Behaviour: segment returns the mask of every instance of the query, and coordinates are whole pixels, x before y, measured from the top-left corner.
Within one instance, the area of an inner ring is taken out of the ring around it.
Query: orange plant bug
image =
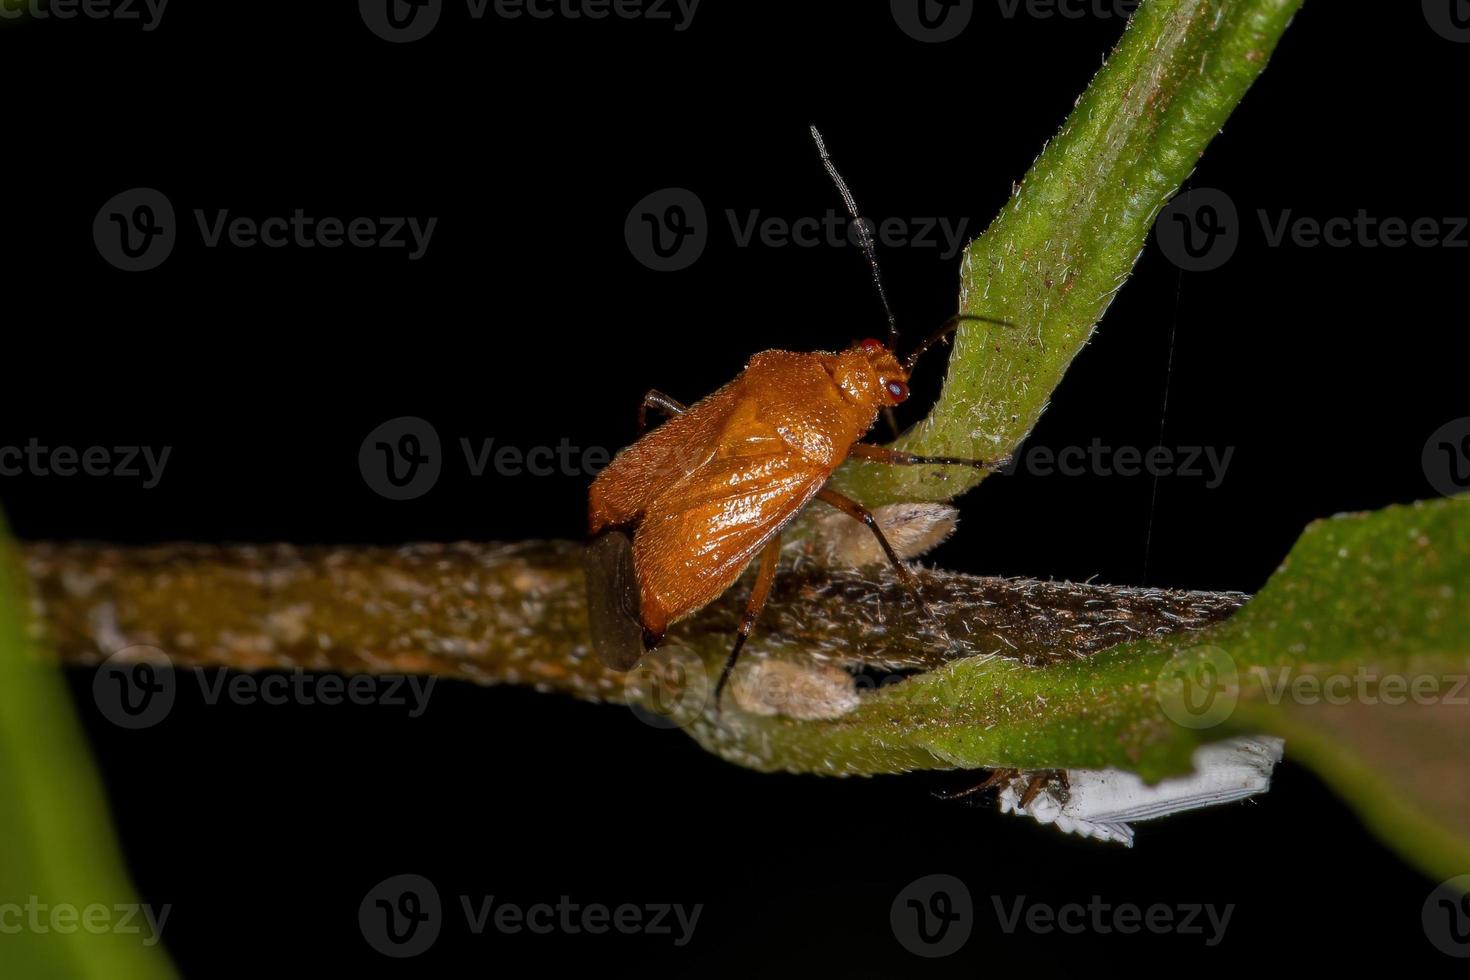
[[[990,468],[1000,461],[915,455],[862,441],[880,415],[908,398],[908,379],[918,357],[967,319],[1005,324],[982,316],[955,316],[904,360],[897,357],[898,331],[883,285],[872,237],[815,126],[810,129],[824,165],[845,202],[888,320],[889,341],[868,339],[837,353],[770,350],[755,355],[737,378],[688,408],[657,390],[647,392],[639,411],[640,438],[599,473],[589,490],[589,532],[595,538],[586,555],[590,619],[595,647],[609,667],[626,671],[660,643],[669,625],[692,614],[728,590],[758,555],[756,578],[731,651],[715,689],[715,709],[741,651],[768,598],[777,567],[782,531],[814,497],[868,526],[891,565],[917,600],[917,584],[867,507],[825,486],[837,467],[851,456],[893,465],[950,465]],[[669,419],[649,433],[647,410],[663,412]]]

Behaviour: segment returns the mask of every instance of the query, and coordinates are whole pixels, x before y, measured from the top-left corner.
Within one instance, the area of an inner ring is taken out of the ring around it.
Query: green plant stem
[[[1009,326],[967,321],[957,334],[943,391],[930,416],[897,444],[918,453],[995,459],[1012,452],[1033,428],[1070,362],[1081,349],[1132,270],[1155,220],[1266,64],[1302,0],[1145,0],[1132,18],[1123,39],[993,224],[965,250],[958,311],[1004,320]],[[889,467],[854,462],[838,473],[839,488],[872,506],[901,501],[948,500],[978,484],[985,472]]]

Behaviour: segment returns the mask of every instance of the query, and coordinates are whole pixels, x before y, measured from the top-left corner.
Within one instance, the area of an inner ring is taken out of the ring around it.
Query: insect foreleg
[[[988,461],[986,460],[944,456],[925,456],[864,443],[857,443],[850,447],[849,455],[855,457],[892,465],[962,465],[982,469],[995,469],[1009,462],[1009,458]]]
[[[776,534],[766,545],[761,554],[755,582],[739,626],[735,644],[723,668],[715,689],[715,712],[719,713],[722,693],[730,677],[746,639],[761,613],[770,593],[781,550],[780,535]]]
[[[927,605],[922,598],[917,581],[910,570],[900,559],[870,511],[858,502],[826,487],[817,492],[816,497],[866,525],[872,532],[903,583],[919,605],[928,611]]]
[[[656,409],[670,417],[683,414],[686,410],[685,406],[671,397],[653,388],[646,393],[639,407],[638,416],[638,428],[640,436],[647,430],[647,413],[650,408]]]

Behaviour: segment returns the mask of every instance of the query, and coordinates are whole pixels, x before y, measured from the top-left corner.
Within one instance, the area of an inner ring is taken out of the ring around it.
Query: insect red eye
[[[871,354],[884,349],[884,345],[879,341],[873,338],[868,338],[863,341],[861,345],[864,352]]]
[[[888,392],[896,401],[901,402],[907,399],[909,395],[909,388],[904,382],[898,381],[889,381],[886,385]]]

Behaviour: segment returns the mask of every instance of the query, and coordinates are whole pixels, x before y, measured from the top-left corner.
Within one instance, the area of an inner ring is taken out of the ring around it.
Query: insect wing
[[[627,524],[642,515],[651,501],[709,461],[718,450],[721,434],[739,398],[739,381],[717,391],[645,435],[617,456],[596,478],[590,492],[590,533],[596,534],[611,525]]]
[[[603,534],[588,546],[583,555],[583,565],[586,581],[588,622],[594,649],[604,664],[616,671],[630,671],[645,653],[631,538],[621,530],[612,530]]]
[[[798,513],[830,476],[830,470],[801,457],[770,427],[750,427],[737,439],[727,441],[713,459],[666,489],[649,506],[635,538],[634,555],[641,586],[641,613],[645,624],[657,634],[670,622],[701,608],[728,588],[767,541]]]

